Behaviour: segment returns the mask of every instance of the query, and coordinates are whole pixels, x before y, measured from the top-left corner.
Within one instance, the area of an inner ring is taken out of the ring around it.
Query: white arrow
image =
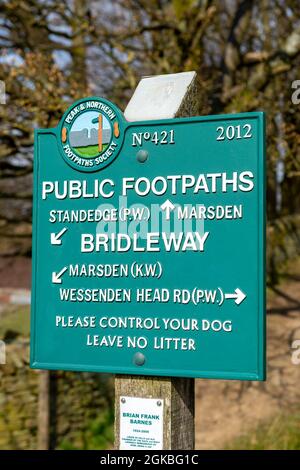
[[[51,244],[54,245],[60,245],[62,244],[62,240],[60,239],[63,234],[67,231],[67,228],[63,228],[61,231],[56,234],[55,233],[51,233]]]
[[[170,220],[170,213],[175,207],[175,206],[170,200],[166,200],[160,207],[164,212],[165,210],[166,216],[166,220]]]
[[[246,297],[246,295],[238,288],[236,288],[235,291],[235,293],[231,294],[225,294],[225,299],[235,299],[235,303],[238,305],[241,304]]]
[[[62,282],[61,276],[66,272],[67,268],[68,267],[64,267],[61,271],[57,273],[53,272],[52,275],[52,283],[57,284],[61,284]]]

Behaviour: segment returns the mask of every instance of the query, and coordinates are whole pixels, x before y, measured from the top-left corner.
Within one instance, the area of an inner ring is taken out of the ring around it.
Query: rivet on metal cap
[[[142,353],[138,352],[134,355],[133,359],[135,364],[139,366],[142,366],[145,362],[145,357]]]
[[[137,153],[137,159],[140,163],[144,163],[148,158],[149,154],[148,151],[144,150],[139,150]]]

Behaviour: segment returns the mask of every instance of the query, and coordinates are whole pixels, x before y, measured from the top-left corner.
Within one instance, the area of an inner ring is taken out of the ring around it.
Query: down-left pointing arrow
[[[62,242],[61,238],[63,234],[67,231],[67,228],[66,227],[61,230],[61,231],[56,234],[57,233],[51,233],[50,240],[52,245],[61,245],[62,243]]]
[[[67,268],[68,267],[64,267],[61,271],[57,273],[53,272],[52,275],[52,283],[57,284],[61,284],[62,282],[61,276],[66,272]]]

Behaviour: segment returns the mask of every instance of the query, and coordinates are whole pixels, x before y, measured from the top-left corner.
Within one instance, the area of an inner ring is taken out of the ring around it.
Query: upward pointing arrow
[[[57,233],[51,233],[51,237],[50,237],[52,246],[53,245],[60,245],[62,244],[62,240],[60,239],[62,236],[67,230],[67,228],[63,228],[61,231],[56,234]]]
[[[170,220],[170,215],[171,211],[175,208],[175,206],[171,201],[167,199],[160,207],[164,212],[165,210],[166,216],[166,220]]]
[[[235,291],[235,293],[230,294],[225,294],[225,299],[235,299],[235,303],[238,305],[241,304],[246,297],[246,295],[238,288],[236,288]]]

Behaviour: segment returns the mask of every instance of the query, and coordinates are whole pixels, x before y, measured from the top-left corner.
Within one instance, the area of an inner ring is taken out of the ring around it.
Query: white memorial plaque
[[[121,396],[120,399],[120,450],[141,449],[150,449],[163,450],[163,399],[154,399],[130,397]]]

